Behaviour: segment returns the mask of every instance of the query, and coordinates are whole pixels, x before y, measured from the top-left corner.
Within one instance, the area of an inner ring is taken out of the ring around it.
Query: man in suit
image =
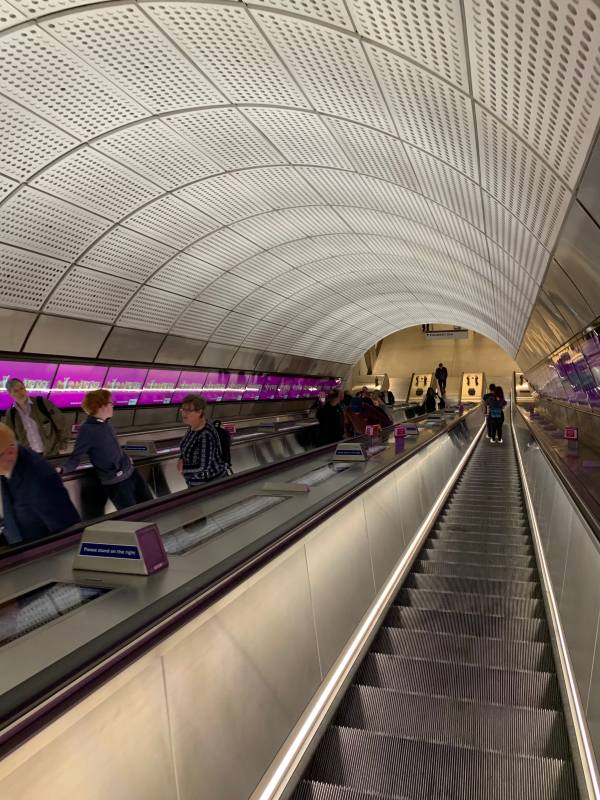
[[[56,470],[38,454],[18,444],[13,431],[6,425],[0,423],[0,477],[2,504],[4,519],[4,538],[9,545],[34,541],[67,528],[79,522],[80,518],[68,495]]]

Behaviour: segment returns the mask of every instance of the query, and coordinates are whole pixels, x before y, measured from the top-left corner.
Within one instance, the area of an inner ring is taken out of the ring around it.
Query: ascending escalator
[[[502,445],[481,440],[446,504],[337,711],[295,793],[294,800],[455,800],[559,800],[577,798],[578,793],[530,534],[510,430]]]

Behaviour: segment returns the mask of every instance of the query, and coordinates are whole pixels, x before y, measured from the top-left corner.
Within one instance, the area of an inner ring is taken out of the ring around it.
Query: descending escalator
[[[481,440],[448,500],[366,656],[358,670],[297,789],[293,800],[455,800],[559,800],[577,798],[578,793],[530,534],[510,430],[502,445]]]

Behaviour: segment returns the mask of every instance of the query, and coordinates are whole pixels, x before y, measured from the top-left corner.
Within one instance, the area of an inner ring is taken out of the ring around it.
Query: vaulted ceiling
[[[421,322],[446,321],[478,330],[515,355],[596,130],[600,109],[600,10],[593,0],[261,0],[254,2],[83,2],[76,0],[0,0],[0,306],[100,322],[241,347],[353,363],[373,342],[398,329]]]

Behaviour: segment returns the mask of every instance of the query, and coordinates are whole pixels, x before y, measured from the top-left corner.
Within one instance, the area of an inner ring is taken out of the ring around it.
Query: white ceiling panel
[[[331,235],[319,235],[309,238],[296,240],[279,246],[273,249],[272,253],[278,256],[292,266],[297,266],[339,254],[343,254],[368,251],[368,247],[361,237],[355,234],[335,234]]]
[[[242,344],[246,336],[252,329],[256,323],[256,319],[235,312],[227,315],[211,335],[211,341],[227,344]]]
[[[149,280],[148,284],[167,291],[193,299],[211,283],[223,274],[222,270],[187,253],[181,253],[171,260],[157,271]]]
[[[84,6],[97,0],[37,0],[33,2],[30,0],[10,0],[10,4],[22,14],[25,18],[34,19],[54,12],[66,10],[76,6]]]
[[[16,6],[14,7],[6,0],[0,0],[0,30],[6,29],[26,20],[28,18],[18,10]]]
[[[286,109],[261,108],[245,108],[245,114],[263,133],[267,138],[279,151],[288,162],[295,164],[317,165],[351,170],[352,165],[319,115],[303,111],[297,111]]]
[[[176,196],[192,205],[221,223],[225,224],[249,217],[261,212],[271,210],[269,206],[251,192],[232,174],[221,174],[193,184],[173,192]]]
[[[68,268],[68,263],[36,254],[11,246],[0,244],[0,273],[2,277],[0,284],[0,305],[21,308],[28,310],[39,310],[53,288]]]
[[[266,40],[260,33],[247,11],[241,6],[179,2],[175,3],[141,3],[143,7],[227,97],[233,103],[253,103],[279,104],[301,107],[306,106],[306,100]]]
[[[262,201],[268,203],[275,208],[290,207],[321,204],[322,200],[312,187],[302,178],[296,168],[290,166],[286,167],[270,167],[244,171],[235,174],[237,179],[250,191],[260,197]]]
[[[228,313],[226,309],[212,306],[199,302],[193,302],[178,319],[173,326],[171,332],[175,334],[201,339],[205,339],[209,338],[214,330],[221,321]]]
[[[100,6],[54,18],[41,24],[43,29],[120,88],[151,113],[160,113],[172,110],[201,105],[224,103],[225,98],[156,27],[133,3],[114,6]]]
[[[343,117],[391,132],[395,132],[388,112],[359,39],[345,33],[300,19],[267,12],[255,12],[255,17],[284,60],[293,76],[317,111]]]
[[[19,182],[12,179],[6,176],[0,174],[0,202],[9,194],[20,186]]]
[[[265,315],[265,320],[269,321],[274,324],[284,325],[288,324],[291,319],[295,318],[297,314],[305,310],[305,306],[291,298],[282,298],[282,302],[279,306],[275,307],[272,311]]]
[[[285,209],[264,213],[235,223],[231,226],[237,233],[253,241],[263,249],[269,249],[290,240],[302,238],[304,234],[303,230],[294,219],[289,217]]]
[[[238,276],[230,273],[225,273],[206,288],[202,293],[200,299],[204,302],[225,308],[232,309],[248,295],[257,288],[256,284]]]
[[[154,288],[143,286],[128,304],[118,319],[119,325],[153,331],[167,333],[189,302],[186,298],[172,294]]]
[[[186,248],[201,237],[219,226],[217,222],[185,202],[172,195],[164,195],[131,216],[123,223],[128,227],[169,245],[180,248]]]
[[[61,315],[72,316],[102,322],[113,322],[138,287],[135,283],[102,273],[79,267],[73,267],[62,280],[54,291],[44,307],[44,311]]]
[[[314,285],[314,280],[299,270],[292,270],[269,281],[265,286],[269,289],[284,296],[289,297],[306,288]]]
[[[277,256],[275,252],[264,252],[250,258],[238,264],[230,270],[233,274],[238,275],[249,280],[257,285],[262,284],[290,270],[290,265]]]
[[[225,270],[239,263],[260,252],[261,248],[257,245],[229,228],[224,228],[206,236],[188,248],[188,252],[200,259]]]
[[[131,98],[80,60],[65,47],[39,28],[31,25],[14,32],[6,32],[0,39],[0,91],[69,133],[77,138],[85,139],[147,116],[147,112]]]
[[[64,260],[74,260],[80,254],[111,226],[110,221],[34,189],[24,186],[9,196],[0,208],[0,241]]]
[[[280,326],[264,321],[260,321],[251,329],[244,339],[243,343],[244,347],[261,348],[267,349],[273,339],[281,329]]]
[[[348,14],[344,0],[256,0],[257,4],[310,17],[322,22],[341,27],[352,29],[353,27],[352,22]]]
[[[264,315],[280,304],[282,300],[282,296],[261,287],[244,298],[235,308],[235,312],[251,317],[255,320],[262,319]]]
[[[432,4],[430,0],[412,0],[408,3],[399,3],[395,0],[348,0],[348,5],[359,33],[364,36],[397,51],[465,90],[469,89],[464,46],[460,0],[440,0]]]
[[[142,283],[156,271],[159,267],[176,254],[177,250],[150,238],[121,227],[117,227],[110,230],[79,259],[79,263],[99,271]]]

